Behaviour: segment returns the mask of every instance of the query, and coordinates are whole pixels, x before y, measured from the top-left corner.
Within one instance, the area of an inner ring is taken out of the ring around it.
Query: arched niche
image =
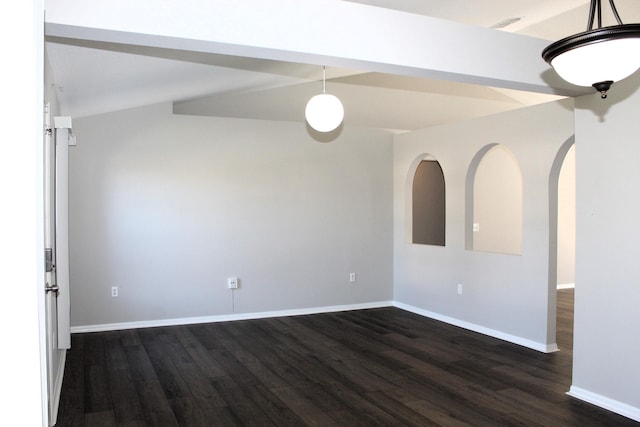
[[[467,250],[497,253],[520,255],[522,250],[523,187],[521,170],[518,162],[513,153],[501,144],[491,144],[484,147],[475,155],[468,170],[466,185],[466,246]]]
[[[408,204],[407,209],[409,214],[407,220],[407,236],[410,243],[440,246],[445,246],[446,236],[446,188],[443,170],[439,162],[432,155],[424,154],[414,160],[410,168],[407,181]]]

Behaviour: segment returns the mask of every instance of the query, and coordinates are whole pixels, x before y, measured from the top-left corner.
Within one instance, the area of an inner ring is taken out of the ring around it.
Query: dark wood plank
[[[87,413],[101,412],[109,410],[112,404],[111,400],[109,378],[106,371],[106,364],[104,350],[104,335],[100,334],[88,334],[85,340],[84,376],[85,384],[85,399],[84,406]]]
[[[87,414],[85,418],[87,426],[98,427],[116,427],[115,415],[114,415],[113,411],[104,411],[100,412],[92,412]]]
[[[133,345],[126,348],[127,357],[130,367],[132,378],[135,385],[138,398],[143,409],[146,422],[151,426],[175,426],[179,425],[168,401],[145,349],[142,345]]]
[[[572,358],[573,290],[558,291],[558,342],[561,352],[545,354],[393,308],[385,308],[314,315],[75,335],[67,358],[58,425],[63,426],[309,426],[585,426],[637,426],[634,421],[566,396],[571,380]]]
[[[114,333],[110,334],[105,334],[105,352],[107,373],[110,379],[110,393],[113,405],[113,409],[115,420],[118,425],[140,425],[145,423],[145,419],[142,406],[137,394],[135,382],[129,369],[129,365],[124,343],[128,341],[126,336],[119,333]]]

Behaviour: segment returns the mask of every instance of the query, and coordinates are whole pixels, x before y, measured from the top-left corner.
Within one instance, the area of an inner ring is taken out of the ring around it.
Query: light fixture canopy
[[[586,31],[565,38],[553,43],[545,48],[542,53],[543,59],[550,64],[563,79],[573,84],[581,86],[592,86],[600,93],[602,98],[607,98],[606,93],[614,82],[624,79],[640,68],[640,24],[623,24],[618,13],[613,0],[609,0],[610,7],[618,25],[602,27],[602,21],[601,0],[591,0],[589,16]],[[598,19],[598,29],[593,28],[596,15]]]
[[[325,67],[323,67],[323,93],[313,96],[308,102],[305,109],[305,116],[308,123],[312,128],[319,132],[329,132],[335,129],[342,123],[344,116],[344,109],[342,103],[336,96],[326,93],[326,88]]]

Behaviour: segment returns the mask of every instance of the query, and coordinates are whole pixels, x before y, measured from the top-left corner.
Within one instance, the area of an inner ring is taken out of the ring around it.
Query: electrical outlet
[[[480,230],[480,224],[478,223],[473,223],[473,232],[479,232]]]
[[[229,277],[228,280],[228,288],[231,289],[237,289],[238,287],[238,278],[236,277]]]
[[[349,282],[351,283],[355,283],[356,281],[356,274],[357,273],[353,272],[349,274]]]
[[[461,295],[463,292],[463,286],[462,284],[458,284],[457,287],[457,293]]]
[[[119,291],[117,286],[113,286],[111,289],[111,296],[114,297],[118,297],[118,291]]]

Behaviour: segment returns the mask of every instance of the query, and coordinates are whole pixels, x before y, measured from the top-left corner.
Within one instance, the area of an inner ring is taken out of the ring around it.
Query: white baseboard
[[[564,284],[557,284],[557,289],[575,289],[575,283],[566,283]]]
[[[58,369],[54,384],[53,391],[53,395],[49,397],[50,401],[51,409],[50,418],[50,425],[53,426],[56,424],[61,394],[63,381],[64,373],[66,362],[66,358],[67,350],[60,350],[62,353],[59,359]]]
[[[533,349],[541,352],[548,353],[554,352],[559,350],[557,344],[546,344],[533,341],[492,329],[433,312],[394,301],[394,306],[420,315],[440,321],[469,330],[496,338],[519,345]]]
[[[154,327],[183,325],[205,323],[212,323],[230,321],[255,319],[314,314],[376,308],[393,306],[393,301],[381,301],[379,302],[307,308],[301,309],[284,310],[263,312],[244,313],[184,318],[163,319],[159,320],[116,323],[78,326],[71,327],[71,333],[80,333],[110,331]]]
[[[589,391],[572,385],[567,393],[570,396],[608,410],[636,421],[640,421],[640,408],[629,405],[607,397]]]
[[[71,333],[84,333],[155,327],[208,323],[290,316],[357,310],[392,306],[466,329],[546,353],[558,351],[556,343],[549,345],[532,341],[450,317],[393,301],[381,301],[371,303],[318,307],[311,308],[235,314],[154,320],[78,326],[71,327]]]

